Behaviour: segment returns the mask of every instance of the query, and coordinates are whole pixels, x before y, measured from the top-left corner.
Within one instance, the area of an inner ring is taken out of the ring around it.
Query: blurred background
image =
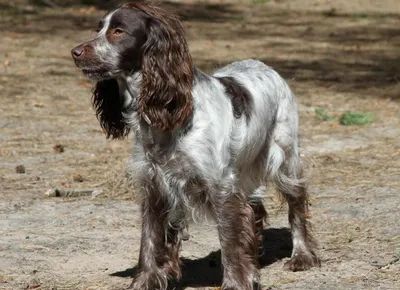
[[[398,222],[400,216],[400,0],[373,1],[369,0],[173,0],[158,2],[182,17],[194,63],[207,73],[238,59],[256,58],[273,67],[288,81],[299,100],[302,151],[310,181],[312,222],[321,245],[322,268],[303,273],[283,273],[281,257],[261,271],[261,284],[267,289],[400,289],[400,228]],[[75,66],[70,55],[71,48],[91,37],[99,19],[108,10],[120,2],[111,0],[0,0],[0,240],[0,289],[116,289],[130,283],[123,274],[111,276],[135,265],[140,234],[139,215],[135,201],[136,197],[125,175],[125,163],[131,153],[131,140],[109,141],[105,139],[90,103],[92,85]],[[202,259],[219,247],[214,231],[194,226],[191,241],[184,244],[183,255],[194,263],[184,276],[184,287],[208,288],[219,284],[221,276],[202,271],[211,264]],[[270,225],[276,227],[286,226],[286,212],[272,192],[266,201],[270,216]],[[88,191],[90,196],[48,197],[43,193],[54,189]],[[268,238],[289,248],[287,239],[273,235]]]

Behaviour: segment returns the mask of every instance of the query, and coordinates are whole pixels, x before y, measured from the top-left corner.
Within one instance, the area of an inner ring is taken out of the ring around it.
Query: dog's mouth
[[[83,74],[89,77],[92,75],[101,74],[107,73],[105,72],[107,71],[96,68],[82,68],[82,70]]]
[[[80,59],[75,59],[75,65],[79,68],[80,68],[84,75],[89,78],[91,79],[98,80],[109,78],[115,73],[112,67],[109,66],[98,62],[94,60]]]
[[[115,75],[119,72],[111,70],[107,68],[93,67],[83,67],[82,70],[83,74],[87,77],[94,80],[100,80],[107,79],[115,77]]]
[[[108,73],[107,72],[107,71],[95,68],[82,68],[82,71],[85,76],[91,79],[98,80],[100,80],[104,78],[103,76]]]

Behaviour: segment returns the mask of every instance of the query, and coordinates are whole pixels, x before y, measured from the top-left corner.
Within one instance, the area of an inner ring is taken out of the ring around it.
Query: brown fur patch
[[[185,37],[182,25],[177,17],[160,8],[150,4],[128,3],[120,7],[140,10],[150,17],[150,23],[148,28],[147,39],[142,51],[142,88],[140,96],[138,100],[138,111],[143,118],[151,127],[165,131],[170,131],[184,124],[192,113],[193,108],[191,92],[193,77],[193,66],[187,43]]]
[[[251,114],[253,104],[251,95],[249,91],[239,83],[232,77],[219,77],[218,79],[225,88],[227,94],[230,96],[232,104],[234,115],[236,118],[240,118],[244,114],[248,120]]]
[[[236,194],[227,194],[228,198],[222,198],[218,195],[218,200],[213,201],[213,210],[217,221],[222,253],[222,263],[224,267],[224,277],[222,289],[230,289],[253,290],[253,283],[252,279],[257,277],[258,262],[257,257],[258,244],[255,225],[255,219],[253,210],[242,195],[238,193]]]
[[[117,139],[122,138],[128,135],[130,131],[130,127],[125,124],[123,114],[122,107],[123,109],[123,104],[119,94],[119,89],[117,81],[113,79],[106,80],[99,81],[95,84],[92,100],[92,104],[95,110],[98,119],[102,128],[105,133],[107,138]]]

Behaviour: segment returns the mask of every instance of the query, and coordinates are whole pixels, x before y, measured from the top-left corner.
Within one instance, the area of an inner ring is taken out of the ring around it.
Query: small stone
[[[75,175],[73,177],[73,181],[76,182],[82,182],[86,179],[80,174]]]
[[[94,198],[95,198],[103,194],[103,190],[101,189],[96,189],[91,193],[91,197]]]
[[[50,189],[45,192],[45,196],[50,197],[56,197],[57,195],[57,190],[55,189]]]
[[[55,152],[59,153],[63,153],[65,150],[65,146],[61,144],[56,144],[53,148]]]
[[[22,174],[26,172],[25,167],[24,165],[18,165],[17,167],[16,165],[15,171],[16,169],[16,173]]]

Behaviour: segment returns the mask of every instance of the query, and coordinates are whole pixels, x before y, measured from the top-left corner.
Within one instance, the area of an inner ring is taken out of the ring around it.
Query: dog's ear
[[[130,127],[124,122],[123,111],[123,101],[119,93],[119,89],[117,81],[114,79],[108,79],[106,80],[98,81],[95,86],[93,92],[92,103],[101,126],[105,133],[107,138],[116,139],[122,138],[128,135],[130,131]]]
[[[142,54],[142,88],[141,93],[138,99],[138,110],[143,119],[152,127],[165,131],[170,131],[183,124],[192,113],[192,99],[191,92],[193,76],[193,66],[191,57],[189,53],[182,26],[177,17],[169,14],[157,7],[149,7],[144,11],[149,17],[147,25],[147,40],[143,47]]]

